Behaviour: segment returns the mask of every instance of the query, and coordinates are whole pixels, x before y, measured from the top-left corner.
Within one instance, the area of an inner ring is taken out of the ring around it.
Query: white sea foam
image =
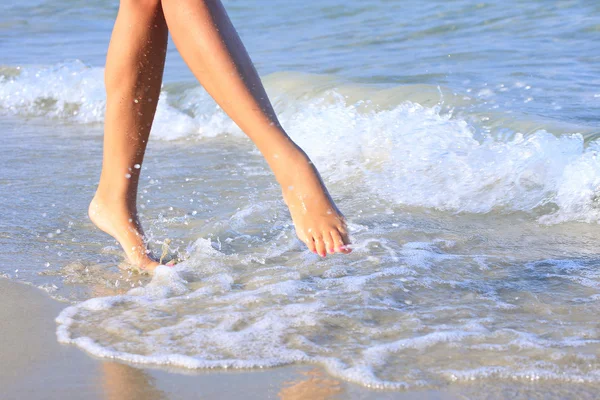
[[[253,257],[220,253],[208,240],[200,239],[191,247],[189,259],[173,268],[160,268],[151,283],[144,288],[135,288],[125,295],[89,300],[64,310],[57,319],[59,341],[74,344],[94,355],[137,363],[177,366],[184,368],[263,368],[295,363],[313,363],[322,365],[334,376],[367,386],[385,389],[405,389],[436,386],[454,381],[496,378],[508,380],[600,383],[600,363],[596,350],[600,345],[595,314],[582,312],[581,308],[591,307],[598,301],[590,298],[585,302],[565,303],[564,293],[585,292],[589,286],[575,278],[585,278],[597,284],[599,279],[591,263],[572,260],[549,260],[510,267],[506,275],[519,274],[519,280],[498,279],[494,269],[481,269],[482,258],[448,253],[454,244],[438,242],[389,243],[377,255],[377,263],[353,262],[352,256],[342,267],[333,260],[322,263],[299,259],[293,264],[258,264]],[[541,300],[531,296],[531,290],[545,292],[541,284],[551,287],[555,279],[566,279],[572,285]],[[354,238],[358,244],[375,240],[367,230]],[[573,313],[565,314],[564,307],[572,307]],[[522,282],[535,282],[536,286],[528,287]],[[501,302],[512,307],[497,307]]]

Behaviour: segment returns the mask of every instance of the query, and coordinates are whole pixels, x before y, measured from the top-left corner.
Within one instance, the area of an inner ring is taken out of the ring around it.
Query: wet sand
[[[321,369],[310,366],[296,366],[257,371],[195,371],[142,368],[93,358],[76,348],[59,344],[56,340],[54,318],[67,304],[53,300],[39,289],[0,278],[0,320],[2,324],[0,339],[0,380],[1,396],[2,400],[23,399],[201,399],[281,399],[288,400],[311,399],[453,399],[466,397],[435,391],[412,392],[406,393],[373,391],[329,377]]]

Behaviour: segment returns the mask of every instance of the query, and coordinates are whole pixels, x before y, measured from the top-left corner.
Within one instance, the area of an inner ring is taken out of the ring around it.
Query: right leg
[[[225,10],[220,0],[161,0],[168,26],[178,50],[198,80],[222,108],[252,140],[266,159],[282,189],[282,193],[291,215],[298,237],[305,242],[310,250],[324,256],[328,253],[350,253],[345,219],[334,203],[316,169],[308,157],[291,139],[280,124],[256,70]]]
[[[138,183],[143,159],[160,92],[167,46],[168,30],[159,0],[121,0],[108,51],[105,72],[107,99],[105,122],[103,163],[99,185],[89,208],[90,219],[100,229],[114,237],[122,246],[130,262],[140,268],[152,271],[158,264],[147,251],[141,226],[137,217],[136,199]]]

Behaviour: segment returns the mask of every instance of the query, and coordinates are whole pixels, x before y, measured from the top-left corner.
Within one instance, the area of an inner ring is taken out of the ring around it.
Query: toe
[[[346,230],[341,229],[336,230],[332,230],[331,234],[334,240],[336,252],[346,253],[350,253],[352,251],[346,246],[350,244]]]
[[[325,231],[324,233],[323,231],[323,239],[327,253],[330,254],[334,254],[335,252],[335,246],[334,241],[329,231]]]
[[[327,253],[326,251],[325,244],[325,243],[322,237],[320,236],[316,236],[314,239],[315,244],[317,252],[321,257],[325,257]]]

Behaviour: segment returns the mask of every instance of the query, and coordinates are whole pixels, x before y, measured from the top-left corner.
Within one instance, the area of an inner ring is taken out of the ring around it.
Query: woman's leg
[[[298,236],[313,251],[323,256],[328,252],[349,252],[346,246],[349,242],[343,217],[331,199],[317,171],[306,155],[287,135],[279,123],[258,75],[241,41],[224,8],[219,0],[162,0],[163,9],[169,30],[180,53],[198,80],[222,108],[254,142],[265,158],[282,188],[284,199],[290,210]]]
[[[108,51],[105,73],[107,100],[105,123],[103,163],[99,186],[89,209],[90,218],[100,229],[114,237],[122,246],[130,262],[141,268],[152,270],[158,264],[147,252],[143,237],[143,231],[137,217],[136,200],[138,183],[145,150],[160,92],[166,52],[168,32],[161,5],[159,0],[121,0]]]

